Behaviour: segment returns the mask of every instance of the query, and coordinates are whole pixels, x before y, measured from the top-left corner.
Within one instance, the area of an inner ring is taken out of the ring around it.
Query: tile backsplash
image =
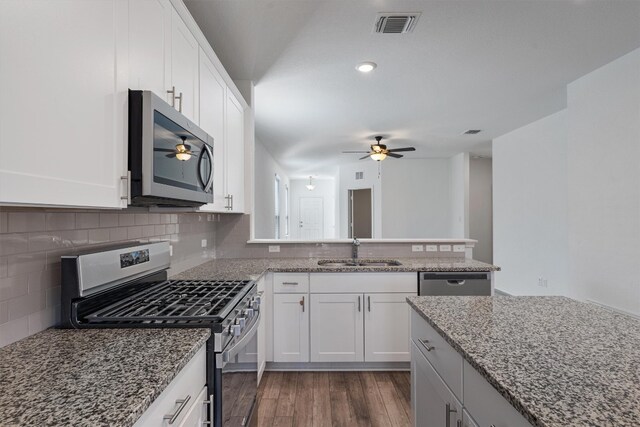
[[[0,347],[57,324],[60,314],[60,256],[89,247],[124,241],[170,241],[173,248],[172,265],[173,273],[215,257],[215,227],[213,214],[197,213],[154,213],[145,209],[133,208],[121,211],[105,211],[0,207]],[[206,247],[202,248],[202,239],[208,240]]]

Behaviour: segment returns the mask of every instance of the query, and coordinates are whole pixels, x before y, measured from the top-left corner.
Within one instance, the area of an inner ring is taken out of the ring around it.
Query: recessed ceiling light
[[[362,62],[356,66],[356,69],[361,72],[366,73],[373,71],[377,66],[377,64],[373,62]]]

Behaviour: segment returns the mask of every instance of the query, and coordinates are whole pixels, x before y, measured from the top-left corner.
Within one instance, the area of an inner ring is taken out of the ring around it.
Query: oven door
[[[261,317],[259,310],[252,322],[245,330],[243,334],[237,341],[233,342],[217,356],[217,370],[221,379],[217,394],[221,398],[221,402],[217,402],[217,407],[222,409],[221,417],[216,416],[216,427],[238,427],[250,425],[256,402],[258,361],[257,346],[257,333]]]

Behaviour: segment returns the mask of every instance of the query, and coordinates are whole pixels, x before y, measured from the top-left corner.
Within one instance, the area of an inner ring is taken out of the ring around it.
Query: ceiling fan
[[[387,149],[387,145],[381,144],[382,136],[376,136],[375,138],[377,142],[371,145],[371,151],[343,151],[343,153],[367,153],[367,155],[360,158],[359,160],[365,159],[369,157],[373,160],[378,161],[382,161],[388,156],[394,158],[401,158],[404,156],[396,153],[400,152],[404,152],[415,151],[415,147],[408,147],[392,149]]]
[[[191,149],[190,145],[185,143],[187,136],[179,136],[183,142],[176,144],[175,149],[154,148],[154,151],[165,152],[170,153],[165,156],[171,158],[175,158],[182,161],[188,161],[194,153]]]

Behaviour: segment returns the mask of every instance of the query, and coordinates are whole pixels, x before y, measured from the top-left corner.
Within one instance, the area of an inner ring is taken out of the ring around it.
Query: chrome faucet
[[[353,259],[357,259],[358,257],[358,250],[360,245],[360,241],[354,236],[353,238],[352,245],[352,257]]]

